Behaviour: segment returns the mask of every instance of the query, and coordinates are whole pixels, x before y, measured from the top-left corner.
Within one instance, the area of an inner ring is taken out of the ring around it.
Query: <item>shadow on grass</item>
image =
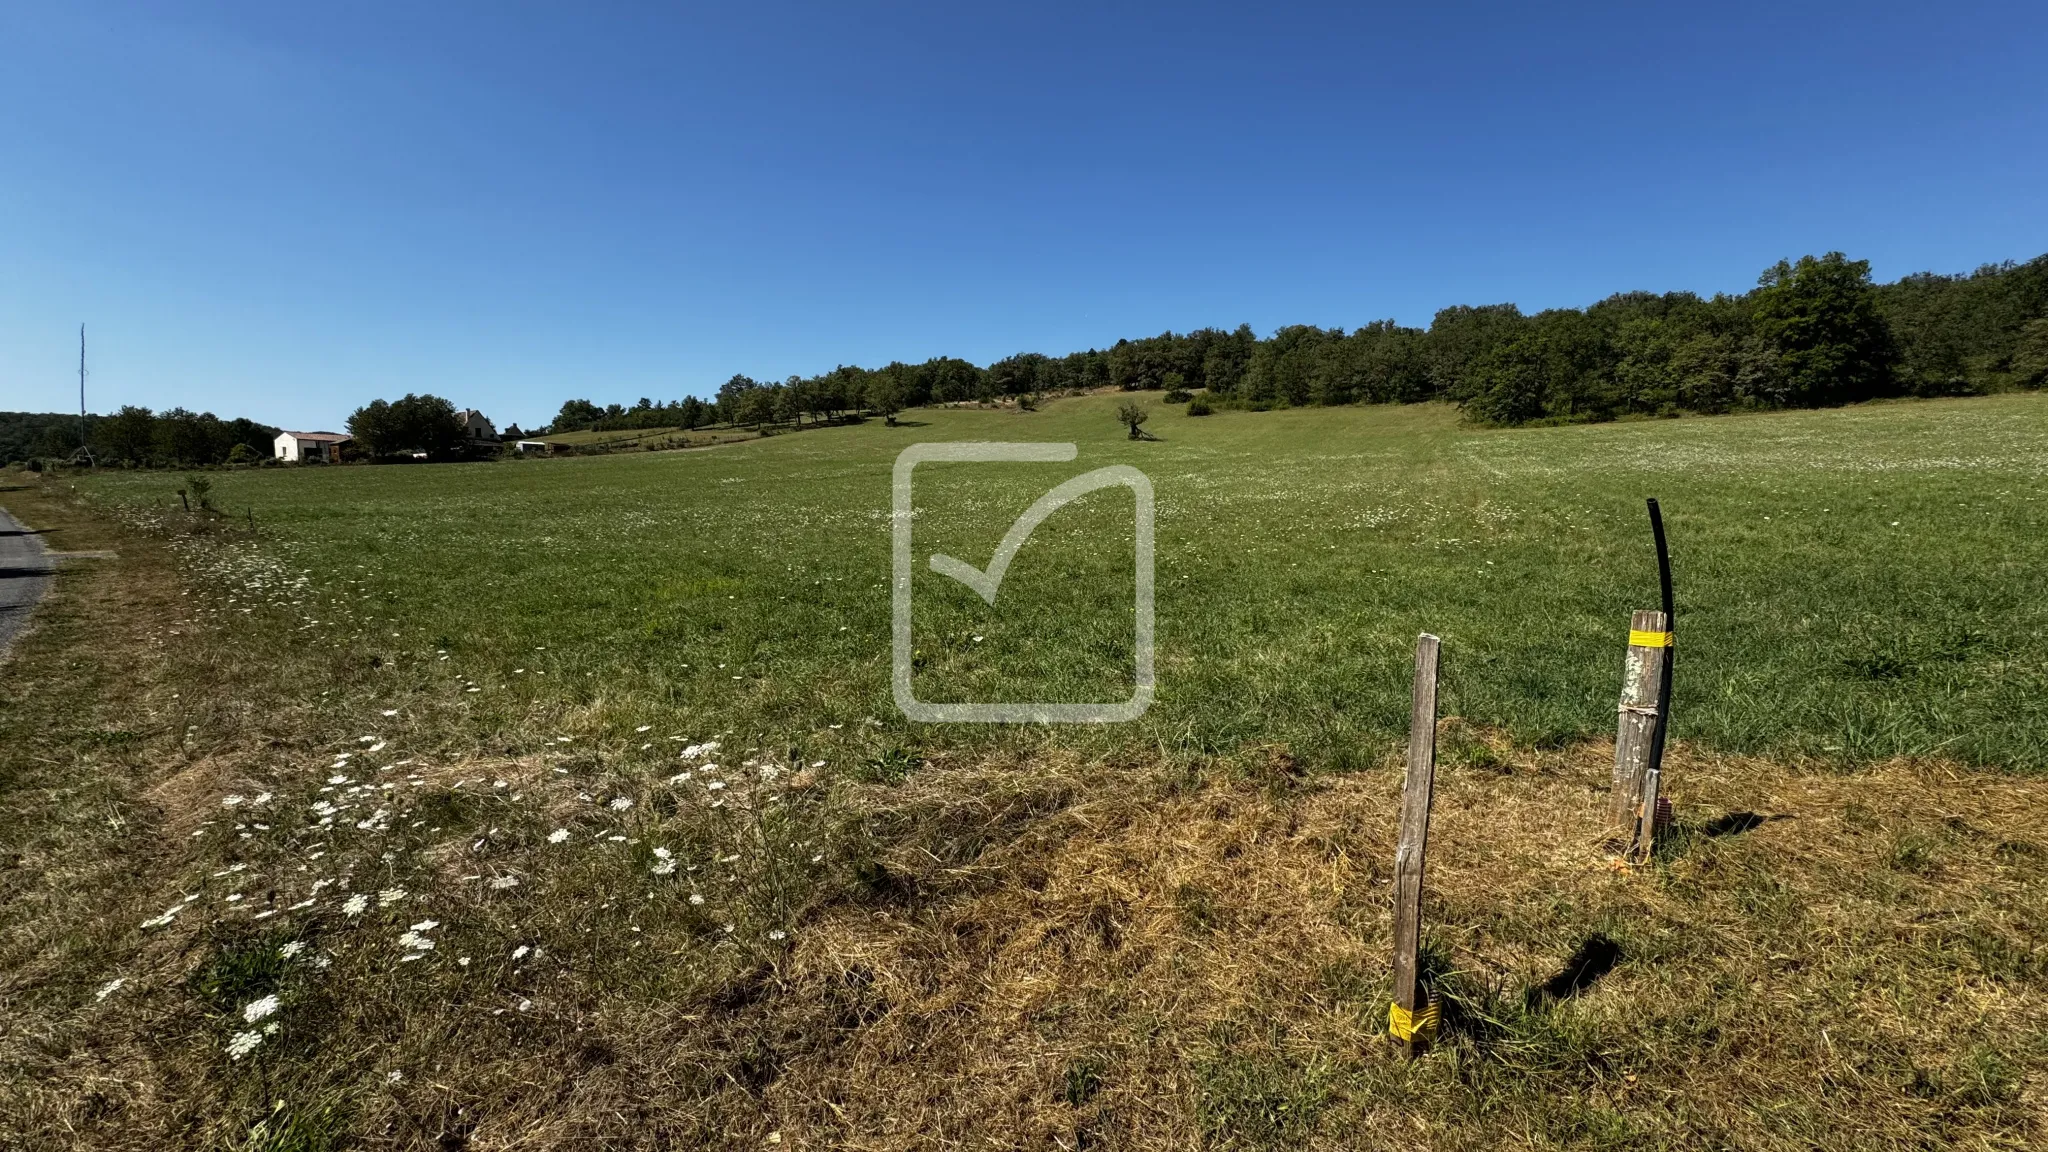
[[[1762,815],[1754,812],[1745,811],[1730,813],[1701,825],[1695,830],[1697,835],[1708,839],[1745,833],[1773,821],[1791,819],[1787,814]]]
[[[1578,996],[1613,970],[1623,957],[1621,946],[1603,933],[1594,933],[1583,941],[1559,972],[1529,993],[1529,1003],[1533,1006]]]

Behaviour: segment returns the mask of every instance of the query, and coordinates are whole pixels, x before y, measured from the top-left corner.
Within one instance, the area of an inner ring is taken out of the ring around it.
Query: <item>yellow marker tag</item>
[[[1629,646],[1668,647],[1673,645],[1673,633],[1666,631],[1645,631],[1632,629],[1629,634]]]
[[[1432,998],[1427,1008],[1419,1013],[1413,1013],[1395,1003],[1390,1003],[1389,1016],[1389,1032],[1395,1039],[1407,1042],[1419,1040],[1428,1041],[1435,1039],[1441,1014],[1441,1003]]]

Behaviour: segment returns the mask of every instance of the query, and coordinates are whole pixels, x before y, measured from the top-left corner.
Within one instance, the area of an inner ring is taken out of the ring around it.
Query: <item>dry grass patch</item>
[[[785,1125],[821,1147],[1179,1147],[1627,1145],[1798,1147],[2024,1146],[2040,1138],[2048,964],[2038,784],[1901,763],[1850,776],[1806,774],[1768,762],[1676,755],[1670,767],[1686,823],[1654,866],[1628,869],[1602,850],[1605,752],[1593,747],[1477,770],[1448,768],[1439,791],[1426,910],[1439,991],[1450,1000],[1450,1034],[1434,1055],[1405,1066],[1383,1039],[1396,784],[1389,770],[1275,790],[1221,783],[1175,789],[1144,775],[1069,785],[1075,804],[975,861],[970,891],[914,907],[849,907],[808,932],[782,974],[788,991],[763,1010],[800,1043],[766,1097]],[[1010,767],[920,777],[899,802],[974,810],[1016,778]],[[911,844],[888,857],[913,887],[970,883]]]

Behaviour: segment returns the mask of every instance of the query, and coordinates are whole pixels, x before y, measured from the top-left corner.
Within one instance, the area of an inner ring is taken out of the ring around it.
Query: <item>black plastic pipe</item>
[[[1660,769],[1665,743],[1671,699],[1673,665],[1675,657],[1675,613],[1670,562],[1665,530],[1658,501],[1649,497],[1647,504],[1655,545],[1659,570],[1662,608],[1668,640],[1663,660],[1658,693],[1657,720],[1653,733],[1648,766],[1651,770]]]

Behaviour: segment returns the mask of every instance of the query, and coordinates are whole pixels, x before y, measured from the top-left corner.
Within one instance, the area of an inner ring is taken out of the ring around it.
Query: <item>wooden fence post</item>
[[[1653,766],[1645,773],[1641,794],[1640,810],[1637,821],[1634,854],[1640,861],[1649,862],[1654,851],[1658,813],[1661,771]]]
[[[1633,615],[1619,707],[1618,731],[1610,803],[1610,822],[1616,829],[1633,830],[1636,826],[1646,772],[1649,767],[1658,721],[1658,707],[1662,673],[1671,642],[1664,613],[1657,611],[1636,611]]]
[[[1421,900],[1436,751],[1436,702],[1440,640],[1426,632],[1418,638],[1412,693],[1411,720],[1394,880],[1394,912],[1393,1001],[1389,1013],[1390,1033],[1403,1043],[1406,1055],[1412,1058],[1425,1048],[1435,1032],[1436,1016],[1420,980]]]

